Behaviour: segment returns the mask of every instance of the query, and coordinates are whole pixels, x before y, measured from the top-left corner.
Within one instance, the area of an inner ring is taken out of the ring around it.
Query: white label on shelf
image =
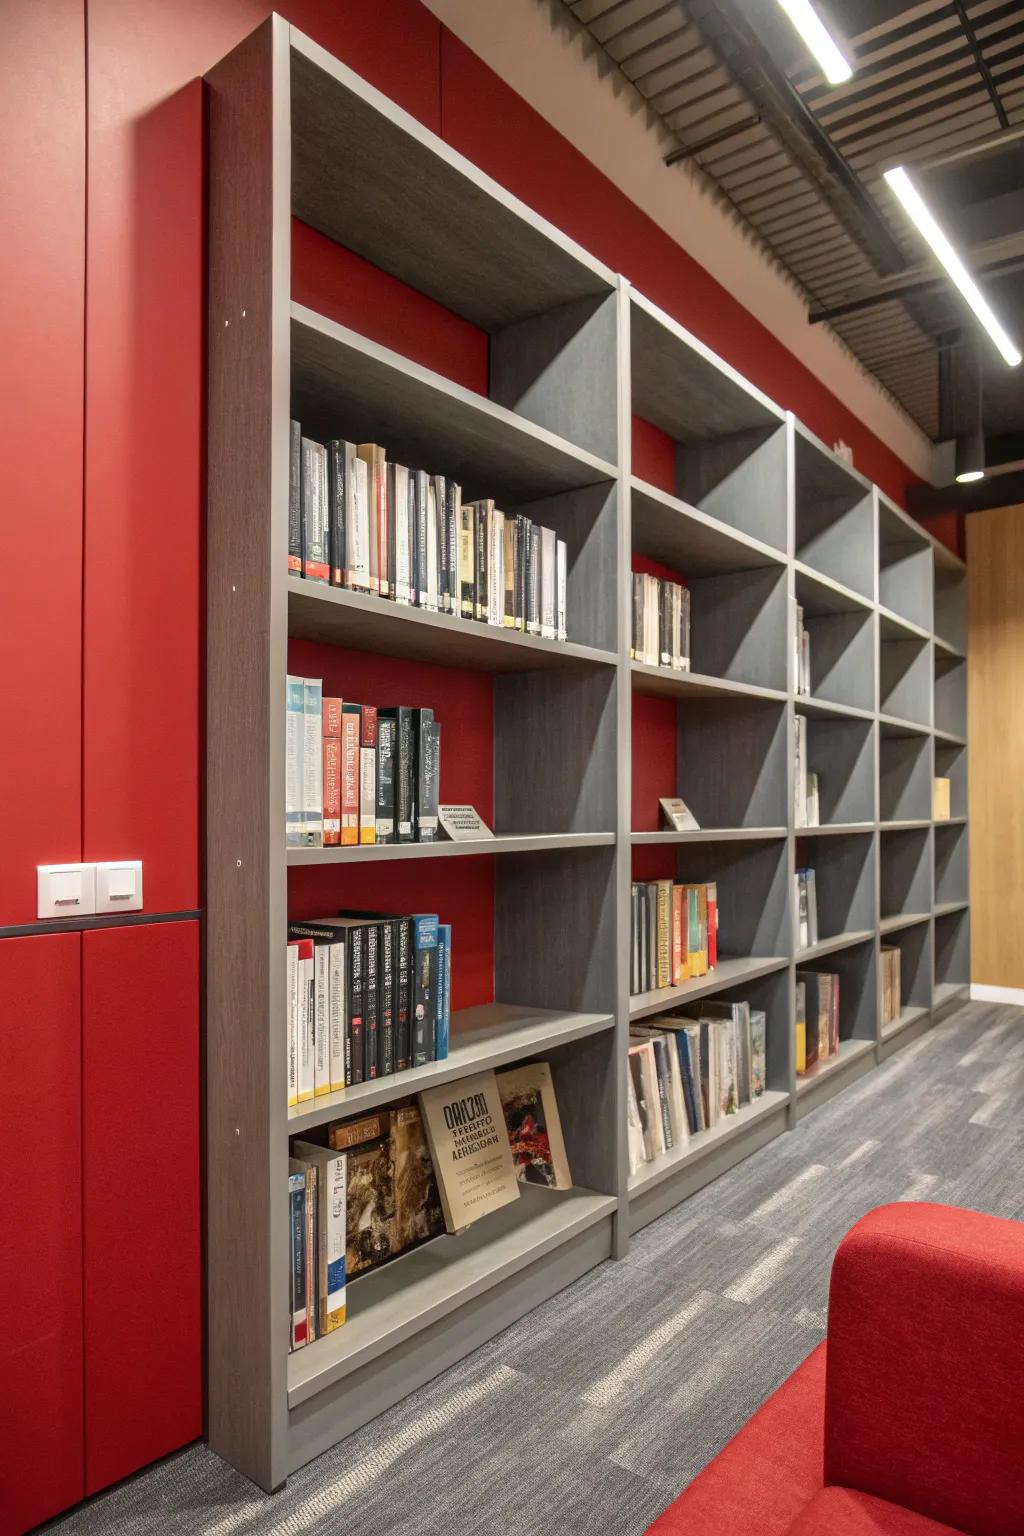
[[[493,838],[493,832],[486,825],[474,807],[470,805],[441,805],[439,809],[439,819],[440,827],[449,839],[454,841]]]

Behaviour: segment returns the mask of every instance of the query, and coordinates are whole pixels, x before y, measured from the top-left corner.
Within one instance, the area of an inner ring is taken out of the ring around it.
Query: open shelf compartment
[[[876,590],[874,501],[871,485],[798,423],[794,422],[795,442],[796,556],[801,562],[873,602]]]
[[[954,902],[967,902],[969,898],[968,829],[965,823],[945,825],[938,823],[934,829],[935,848],[934,893],[936,906]]]
[[[818,945],[823,947],[847,935],[873,932],[875,925],[875,837],[874,830],[822,838],[802,836],[801,829],[796,829],[796,867],[814,869],[816,894]],[[802,965],[804,953],[813,953],[816,947],[813,943],[805,950],[797,950],[797,962]],[[794,934],[798,933],[794,898]]]
[[[892,1038],[928,1014],[931,1006],[932,978],[932,939],[930,922],[923,922],[888,931],[881,940],[879,980],[880,1035],[884,1039]],[[897,951],[899,958],[899,995],[890,1000],[895,1006],[886,1011],[885,973],[887,949]]]
[[[809,638],[811,700],[842,705],[871,712],[876,708],[874,656],[876,619],[873,611],[853,594],[826,582],[814,572],[798,567],[794,577],[795,594]]]
[[[927,913],[931,910],[932,879],[931,829],[927,826],[919,829],[883,830],[880,834],[880,914],[883,919]]]
[[[924,630],[931,632],[933,619],[933,566],[932,541],[919,525],[879,491],[877,499],[879,571],[878,601],[886,609]]]

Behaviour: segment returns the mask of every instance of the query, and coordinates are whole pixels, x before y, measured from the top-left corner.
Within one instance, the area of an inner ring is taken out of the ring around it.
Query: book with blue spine
[[[286,845],[292,847],[304,846],[305,841],[304,758],[304,732],[305,722],[304,679],[289,674],[286,686]]]
[[[412,1067],[421,1066],[434,1059],[437,1004],[438,918],[436,914],[414,914],[411,919],[413,934],[413,971],[411,1020],[412,1042]]]
[[[438,923],[438,977],[434,1059],[439,1060],[447,1059],[449,1052],[451,997],[451,925]]]
[[[289,1342],[291,1351],[308,1343],[306,1297],[306,1210],[306,1185],[305,1170],[289,1171],[288,1182],[289,1210]]]
[[[310,1257],[314,1270],[314,1293],[317,1299],[316,1330],[318,1338],[342,1326],[346,1318],[347,1153],[296,1140],[293,1144],[293,1159],[316,1168],[318,1172],[316,1183],[316,1253]]]

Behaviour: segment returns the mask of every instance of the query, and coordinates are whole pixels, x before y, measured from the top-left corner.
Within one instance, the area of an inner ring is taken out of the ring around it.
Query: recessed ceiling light
[[[953,282],[993,341],[1008,366],[1017,366],[1023,356],[1000,323],[958,254],[911,180],[905,168],[901,166],[885,171],[886,181]]]
[[[852,67],[827,29],[809,0],[779,0],[780,5],[820,66],[829,84],[836,85],[848,81],[853,75]]]

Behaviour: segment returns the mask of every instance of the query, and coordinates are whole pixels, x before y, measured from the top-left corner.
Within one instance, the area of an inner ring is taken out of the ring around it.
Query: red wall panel
[[[0,245],[0,460],[3,464],[3,506],[0,528],[0,706],[4,721],[26,731],[21,749],[0,752],[3,857],[0,861],[0,924],[29,922],[36,918],[35,865],[79,857],[81,834],[81,746],[80,695],[82,516],[82,383],[84,336],[84,212],[85,178],[84,0],[53,0],[47,5],[7,5],[3,13],[3,87],[0,91],[0,204],[4,209]]]
[[[12,1536],[54,1515],[83,1496],[81,1124],[81,1060],[80,935],[0,939],[0,1250],[0,1305],[4,1321],[0,1337],[0,1536]]]
[[[199,1129],[199,925],[193,921],[91,931],[82,935],[83,1051],[83,1170],[85,1369],[85,1492],[94,1492],[199,1435],[202,1427],[202,1338]]]

